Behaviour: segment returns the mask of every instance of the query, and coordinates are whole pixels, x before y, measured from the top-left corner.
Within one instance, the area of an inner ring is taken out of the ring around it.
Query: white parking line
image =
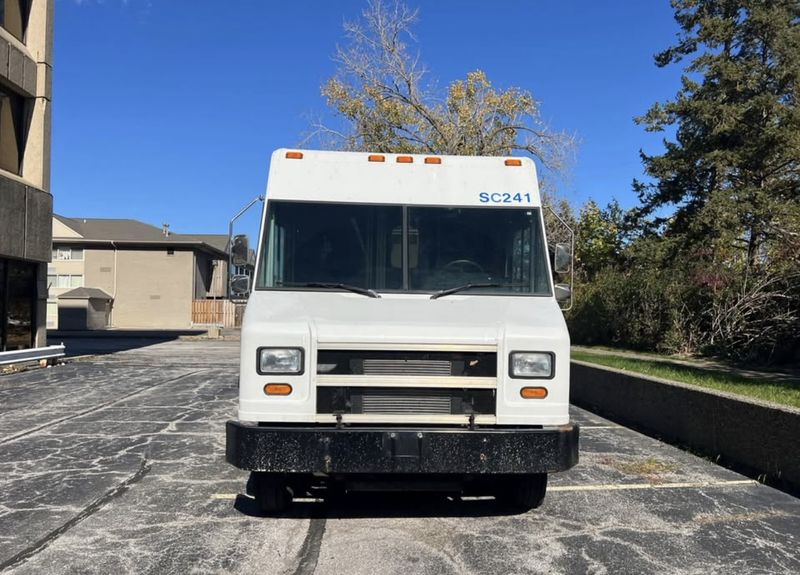
[[[759,485],[759,481],[746,479],[746,480],[711,481],[705,482],[678,482],[672,483],[616,484],[549,486],[547,492],[599,491],[614,491],[629,490],[662,489],[699,488],[720,487],[742,485]]]

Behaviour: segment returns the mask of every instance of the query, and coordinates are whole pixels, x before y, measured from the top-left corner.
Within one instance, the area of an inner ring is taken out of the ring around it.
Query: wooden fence
[[[227,328],[240,328],[245,307],[245,302],[236,302],[225,299],[207,300],[193,300],[192,305],[192,323],[195,325],[217,325]]]

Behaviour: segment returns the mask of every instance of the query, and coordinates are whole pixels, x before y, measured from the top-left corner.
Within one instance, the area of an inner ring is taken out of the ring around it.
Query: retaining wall
[[[795,491],[800,490],[800,410],[779,406],[724,393],[573,360],[571,367],[571,402],[670,442],[690,448],[694,451],[762,478],[768,482]]]

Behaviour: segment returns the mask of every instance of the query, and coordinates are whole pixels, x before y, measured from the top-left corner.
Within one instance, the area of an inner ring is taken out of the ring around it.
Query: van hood
[[[522,296],[452,295],[433,300],[426,294],[383,294],[381,298],[369,298],[356,294],[337,292],[272,292],[266,298],[255,292],[247,306],[248,322],[288,325],[305,324],[311,333],[311,337],[321,344],[351,343],[365,343],[465,345],[494,345],[508,337],[564,338],[566,328],[562,312],[551,297]]]

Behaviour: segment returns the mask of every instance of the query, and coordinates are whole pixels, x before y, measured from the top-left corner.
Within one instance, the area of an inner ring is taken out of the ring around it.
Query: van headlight
[[[513,352],[510,354],[509,369],[509,375],[513,378],[544,378],[548,379],[554,377],[554,354],[551,352]]]
[[[259,374],[266,375],[288,375],[299,375],[303,373],[303,348],[276,348],[264,347],[257,350],[257,370]]]

